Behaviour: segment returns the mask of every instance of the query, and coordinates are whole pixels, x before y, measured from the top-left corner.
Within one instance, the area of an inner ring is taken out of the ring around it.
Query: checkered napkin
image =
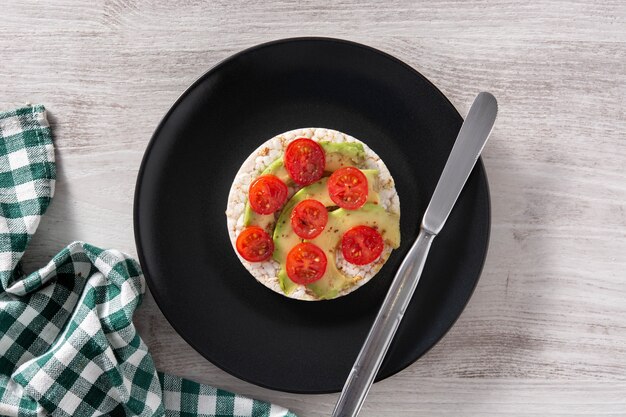
[[[54,152],[44,106],[34,106],[0,114],[0,415],[5,416],[182,416],[295,416],[286,409],[176,377],[157,372],[147,348],[132,323],[133,312],[140,303],[145,289],[145,282],[138,263],[121,252],[101,249],[82,242],[74,242],[60,252],[43,268],[27,275],[22,274],[20,260],[53,196],[55,181]]]

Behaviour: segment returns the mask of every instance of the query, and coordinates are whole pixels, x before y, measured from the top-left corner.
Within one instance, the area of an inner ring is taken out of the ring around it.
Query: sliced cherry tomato
[[[260,227],[252,226],[243,230],[238,237],[236,241],[236,247],[239,254],[245,259],[250,262],[260,262],[269,259],[272,255],[274,248],[273,240],[272,239],[267,232]]]
[[[321,248],[311,243],[306,242],[298,244],[288,253],[286,264],[286,271],[289,278],[294,282],[301,285],[306,285],[314,282],[318,280],[324,275],[327,264],[327,259],[325,254]]]
[[[288,188],[279,178],[270,174],[260,176],[251,183],[249,190],[249,202],[252,209],[259,214],[270,214],[280,209],[286,201],[288,194]]]
[[[322,177],[325,166],[325,155],[323,150],[319,144],[310,139],[304,138],[300,138],[291,142],[286,149],[284,157],[284,164],[291,178],[299,185],[303,186],[311,184],[318,180]]]
[[[328,213],[325,206],[319,201],[312,199],[307,199],[297,204],[293,210],[290,219],[292,227],[296,234],[300,237],[306,239],[311,239],[321,234],[328,221]]]
[[[384,246],[383,238],[375,229],[367,226],[357,226],[350,229],[343,235],[341,245],[343,257],[349,262],[356,265],[365,265],[370,263],[377,259],[382,253]]]
[[[328,181],[328,189],[330,197],[335,204],[344,209],[353,210],[357,209],[364,205],[367,200],[368,194],[368,182],[366,177],[359,169],[352,167],[345,167],[339,169],[332,174]]]

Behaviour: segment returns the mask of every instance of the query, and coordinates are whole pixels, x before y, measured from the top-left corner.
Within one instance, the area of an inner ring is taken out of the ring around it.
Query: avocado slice
[[[359,166],[365,159],[365,152],[362,144],[358,143],[334,143],[326,141],[318,142],[325,153],[325,173],[331,173],[345,166]],[[279,178],[288,185],[293,185],[294,183],[284,166],[284,162],[282,156],[270,164],[260,175],[273,174]]]
[[[368,179],[368,199],[365,205],[357,210],[350,210],[338,209],[329,213],[328,222],[324,231],[319,236],[309,241],[320,247],[327,254],[327,268],[321,279],[306,287],[319,298],[324,299],[334,298],[340,291],[354,283],[360,278],[346,276],[337,269],[335,255],[338,246],[344,233],[351,228],[358,225],[366,225],[376,228],[381,234],[386,242],[396,249],[400,244],[399,216],[386,212],[384,208],[379,205],[379,200],[377,179],[378,171],[374,170],[362,170]],[[286,294],[290,294],[298,285],[289,279],[286,273],[285,265],[288,252],[298,243],[305,241],[296,235],[291,226],[290,218],[293,208],[301,201],[309,198],[318,200],[327,207],[334,205],[327,192],[327,185],[328,177],[321,180],[302,189],[293,196],[285,206],[277,222],[273,237],[274,245],[273,257],[281,266],[278,277],[281,288]]]
[[[337,269],[335,255],[337,247],[341,244],[341,240],[345,232],[358,225],[365,225],[376,229],[382,236],[384,241],[395,249],[400,245],[399,215],[389,213],[378,204],[368,203],[357,210],[351,210],[339,209],[329,213],[329,220],[323,233],[311,241],[324,250],[327,255],[327,269],[321,279],[307,286],[317,297],[323,299],[334,298],[342,290],[356,283],[361,277],[350,277],[345,275]]]
[[[364,162],[366,156],[362,143],[350,143],[346,142],[342,143],[336,143],[323,141],[319,143],[325,152],[326,157],[325,166],[325,172],[331,173],[345,166],[357,166]]]
[[[358,143],[335,143],[323,141],[318,143],[324,150],[326,159],[325,164],[325,173],[331,173],[344,166],[356,166],[362,163],[365,159],[365,152],[362,144]],[[254,212],[248,202],[246,202],[244,213],[244,226],[256,225],[271,233],[276,219],[274,214],[265,215]],[[276,176],[289,186],[293,186],[294,182],[289,175],[284,165],[282,156],[273,162],[262,171],[261,175],[271,174]]]

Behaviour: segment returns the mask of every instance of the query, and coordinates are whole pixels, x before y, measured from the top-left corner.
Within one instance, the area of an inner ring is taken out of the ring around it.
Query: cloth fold
[[[140,305],[145,289],[145,281],[138,262],[118,251],[101,249],[82,242],[71,243],[42,268],[27,275],[22,272],[20,260],[54,194],[56,169],[53,146],[44,106],[26,107],[0,114],[0,416],[170,416],[174,417],[209,416],[296,416],[284,408],[156,371],[151,355],[132,323],[133,312]]]

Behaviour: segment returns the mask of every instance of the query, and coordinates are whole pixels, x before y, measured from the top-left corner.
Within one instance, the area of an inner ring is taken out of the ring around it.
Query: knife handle
[[[432,241],[436,235],[421,228],[419,235],[399,268],[361,350],[351,370],[332,415],[334,417],[355,417],[358,413],[380,367],[419,281]]]

